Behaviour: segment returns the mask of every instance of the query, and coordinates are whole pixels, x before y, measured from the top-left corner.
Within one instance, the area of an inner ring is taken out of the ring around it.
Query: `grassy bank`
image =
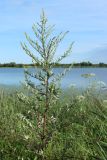
[[[60,99],[50,111],[51,115],[53,115],[50,120],[54,123],[48,126],[52,132],[51,138],[44,151],[44,155],[46,160],[72,160],[70,159],[79,160],[77,159],[86,160],[101,160],[107,160],[107,103],[99,93],[95,91],[91,90],[86,90],[81,93],[76,89],[73,88],[63,92]],[[36,151],[40,144],[41,146],[37,133],[36,122],[36,118],[31,109],[31,104],[26,104],[20,101],[15,91],[11,92],[4,92],[1,88],[0,95],[0,160],[37,160],[37,153]],[[39,154],[43,155],[42,150]]]

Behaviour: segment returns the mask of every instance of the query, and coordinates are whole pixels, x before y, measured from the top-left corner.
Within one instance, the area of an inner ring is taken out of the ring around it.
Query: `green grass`
[[[43,154],[46,160],[88,160],[107,160],[107,103],[103,101],[102,95],[90,90],[89,92],[85,91],[80,92],[76,89],[70,89],[63,92],[60,99],[56,105],[49,111],[53,116],[51,120],[53,121],[53,125],[49,126],[52,131],[51,138],[44,151],[44,153],[38,153]],[[36,157],[38,157],[36,150],[39,145],[41,145],[37,135],[37,131],[35,125],[32,121],[32,113],[30,109],[32,107],[29,105],[27,105],[19,101],[17,94],[15,90],[13,92],[9,92],[5,88],[4,92],[1,88],[0,95],[0,160],[36,160]]]

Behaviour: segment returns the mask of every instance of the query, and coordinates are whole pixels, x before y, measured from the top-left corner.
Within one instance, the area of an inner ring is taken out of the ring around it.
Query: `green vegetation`
[[[0,97],[0,160],[72,160],[95,160],[93,159],[102,160],[107,160],[107,100],[105,99],[106,95],[101,96],[101,87],[96,89],[96,85],[88,87],[85,91],[80,91],[72,87],[67,90],[61,90],[59,86],[61,79],[69,69],[65,69],[63,73],[56,75],[53,72],[53,68],[61,62],[64,57],[68,56],[71,52],[73,43],[70,44],[69,48],[65,51],[63,55],[55,60],[54,56],[57,48],[68,32],[62,33],[62,32],[57,36],[52,37],[51,34],[53,30],[53,26],[47,26],[47,19],[42,11],[40,22],[33,26],[32,28],[36,37],[36,40],[32,40],[26,33],[26,38],[30,45],[30,48],[33,47],[33,51],[36,51],[39,55],[32,53],[32,52],[25,43],[21,44],[23,49],[28,56],[32,59],[34,70],[32,72],[29,68],[25,70],[25,85],[22,86],[25,87],[21,90],[10,92],[1,90]],[[85,74],[83,77],[87,78],[94,75]],[[37,63],[40,68],[38,72],[34,69],[38,66],[36,65]],[[37,86],[34,81],[35,79],[38,80]],[[14,68],[15,64],[10,63]]]
[[[86,160],[90,160],[90,159],[94,160],[98,159],[99,160],[107,160],[107,100],[103,100],[103,98],[95,92],[87,90],[82,93],[82,95],[76,90],[72,88],[62,93],[62,96],[50,111],[51,117],[50,121],[51,127],[49,123],[48,126],[52,132],[51,138],[45,148],[44,153],[41,150],[41,155],[45,155],[44,156],[46,160],[72,160],[70,159],[77,160],[81,159]],[[40,144],[40,141],[37,135],[36,125],[35,122],[33,125],[32,121],[36,118],[34,113],[31,109],[31,104],[26,104],[21,102],[18,98],[16,93],[10,93],[1,91],[0,96],[0,160],[35,160],[38,156],[36,152],[37,148]],[[42,127],[40,123],[38,127]]]

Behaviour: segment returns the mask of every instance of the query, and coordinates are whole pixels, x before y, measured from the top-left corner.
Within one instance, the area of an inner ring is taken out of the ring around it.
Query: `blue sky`
[[[71,32],[67,36],[58,50],[57,53],[59,55],[66,49],[70,42],[75,41],[73,48],[72,53],[70,57],[64,60],[65,63],[85,61],[90,61],[95,63],[102,62],[107,63],[107,0],[52,0],[4,0],[0,2],[0,63],[11,62],[15,61],[17,63],[30,63],[31,61],[27,55],[23,51],[20,46],[20,42],[26,41],[24,34],[25,31],[34,38],[32,31],[32,24],[39,21],[39,19],[42,8],[44,9],[49,20],[49,24],[55,24],[55,33],[59,33],[61,31],[65,31],[69,30]]]

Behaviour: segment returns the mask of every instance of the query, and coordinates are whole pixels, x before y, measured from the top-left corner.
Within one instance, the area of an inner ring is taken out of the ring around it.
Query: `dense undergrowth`
[[[39,146],[41,146],[36,125],[36,118],[31,109],[30,111],[31,106],[25,104],[20,101],[17,96],[17,92],[11,93],[1,90],[0,93],[0,160],[32,160],[41,159],[41,156],[48,160],[72,160],[70,159],[76,160],[80,159],[81,160],[107,160],[107,103],[100,94],[91,90],[86,90],[81,93],[75,89],[70,89],[63,92],[62,96],[52,109],[50,109],[49,114],[52,115],[49,121],[52,123],[48,123],[48,128],[50,132],[48,134],[50,138],[44,150],[38,153],[37,152]],[[38,127],[41,128],[41,123]]]

